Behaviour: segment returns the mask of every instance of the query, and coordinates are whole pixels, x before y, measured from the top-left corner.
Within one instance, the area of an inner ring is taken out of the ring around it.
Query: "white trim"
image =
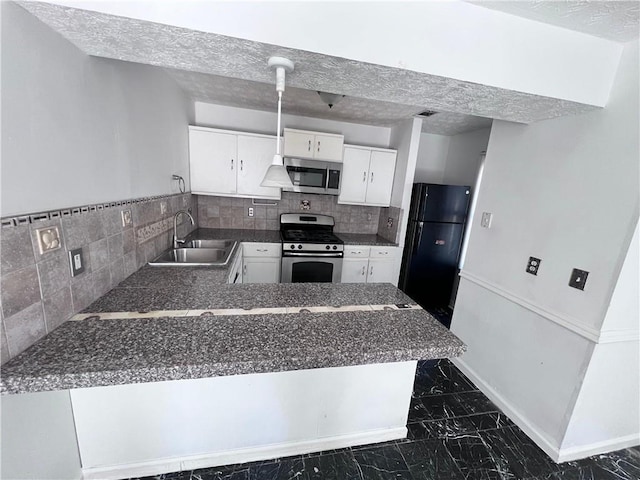
[[[640,438],[638,433],[586,445],[566,448],[561,449],[559,453],[557,462],[560,463],[584,458],[601,453],[613,451],[635,446],[640,444]]]
[[[328,450],[406,438],[407,434],[407,427],[396,428],[329,437],[300,442],[294,442],[199,455],[172,458],[139,463],[95,468],[83,468],[83,480],[97,479],[104,480],[156,475],[169,472],[189,470],[278,458]]]
[[[500,286],[479,277],[466,271],[461,271],[459,275],[463,278],[531,311],[569,330],[596,344],[605,343],[636,341],[640,340],[640,331],[636,329],[617,330],[603,331],[601,332],[594,328],[584,325],[578,320],[570,316],[556,312],[552,312],[538,305],[533,303],[514,293],[507,290]]]
[[[452,358],[451,360],[465,375],[469,377],[476,386],[492,401],[546,453],[552,459],[557,463],[559,456],[559,450],[547,436],[534,425],[529,422],[516,408],[492,387],[478,376],[478,374],[459,358]]]

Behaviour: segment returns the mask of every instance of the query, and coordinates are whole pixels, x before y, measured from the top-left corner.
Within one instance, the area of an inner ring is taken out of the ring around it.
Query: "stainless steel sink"
[[[177,266],[181,267],[198,266],[226,266],[229,262],[238,245],[238,241],[224,240],[220,241],[216,240],[191,240],[184,245],[188,245],[192,242],[217,242],[208,245],[218,245],[223,248],[215,248],[205,247],[206,243],[196,248],[189,246],[185,248],[170,249],[164,252],[148,264],[152,266]]]
[[[196,249],[200,248],[217,249],[227,249],[233,246],[233,244],[236,242],[232,240],[214,240],[198,239],[193,240],[185,241],[184,246],[186,248],[192,248]]]

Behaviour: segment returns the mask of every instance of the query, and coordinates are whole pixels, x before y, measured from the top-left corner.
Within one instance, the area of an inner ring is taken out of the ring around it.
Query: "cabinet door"
[[[242,282],[245,283],[279,283],[280,279],[280,259],[268,258],[253,258],[245,257],[244,262]]]
[[[285,130],[284,133],[284,156],[288,156],[304,158],[313,158],[314,152],[314,135],[310,133]]]
[[[200,130],[190,129],[189,136],[190,178],[192,193],[236,193],[237,145],[237,135]]]
[[[367,278],[368,264],[369,263],[368,259],[352,258],[342,260],[343,261],[341,279],[341,283],[365,283]]]
[[[280,199],[280,195],[281,189],[277,188],[260,186],[266,172],[271,163],[276,150],[276,139],[272,138],[256,137],[252,136],[238,135],[238,150],[237,193],[247,195],[263,198],[271,198]]]
[[[338,162],[342,162],[343,158],[343,149],[344,141],[342,136],[315,134],[315,147],[314,158],[317,159]]]
[[[395,169],[396,156],[396,152],[383,152],[375,150],[371,152],[371,158],[369,170],[369,176],[365,202],[371,204],[389,206],[390,202]]]
[[[391,283],[395,284],[397,282],[397,278],[395,278],[396,262],[392,261],[375,259],[370,259],[367,279],[367,283]]]
[[[341,177],[340,193],[338,199],[339,203],[364,203],[366,196],[369,173],[369,167],[371,151],[364,149],[344,147],[343,167]]]

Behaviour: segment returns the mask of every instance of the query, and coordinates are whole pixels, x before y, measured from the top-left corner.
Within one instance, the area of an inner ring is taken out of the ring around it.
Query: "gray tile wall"
[[[171,241],[173,215],[179,210],[190,208],[196,216],[195,199],[189,194],[180,194],[121,206],[75,214],[51,220],[38,221],[24,225],[3,227],[0,233],[0,350],[2,363],[20,353],[108,291],[167,248]],[[39,253],[36,229],[57,225],[61,238],[61,248],[44,254]],[[68,251],[82,247],[86,271],[75,277],[71,278]],[[122,227],[121,211],[128,209],[132,212],[132,226]],[[193,228],[184,220],[178,234],[184,235]],[[166,203],[166,212],[161,215],[161,205]]]
[[[397,243],[401,240],[398,237],[398,229],[402,211],[399,207],[385,207],[380,209],[379,223],[378,225],[377,234],[386,239]],[[389,219],[391,219],[391,225],[389,225]]]
[[[260,206],[252,205],[252,199],[197,195],[199,226],[205,228],[227,228],[279,230],[279,214],[307,212],[330,215],[334,217],[336,222],[335,232],[374,234],[378,231],[380,208],[363,206],[343,205],[337,203],[338,196],[313,194],[303,194],[288,192],[282,192],[282,199],[272,206]],[[300,205],[303,200],[308,201],[310,205],[309,210],[303,210]],[[254,207],[254,217],[248,217],[248,207]],[[270,201],[255,200],[266,203]]]

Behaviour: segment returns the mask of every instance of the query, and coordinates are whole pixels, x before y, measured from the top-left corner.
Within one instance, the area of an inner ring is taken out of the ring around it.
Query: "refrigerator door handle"
[[[417,222],[418,224],[418,233],[415,244],[414,245],[413,253],[417,253],[419,245],[420,245],[423,230],[423,226],[424,222]]]

